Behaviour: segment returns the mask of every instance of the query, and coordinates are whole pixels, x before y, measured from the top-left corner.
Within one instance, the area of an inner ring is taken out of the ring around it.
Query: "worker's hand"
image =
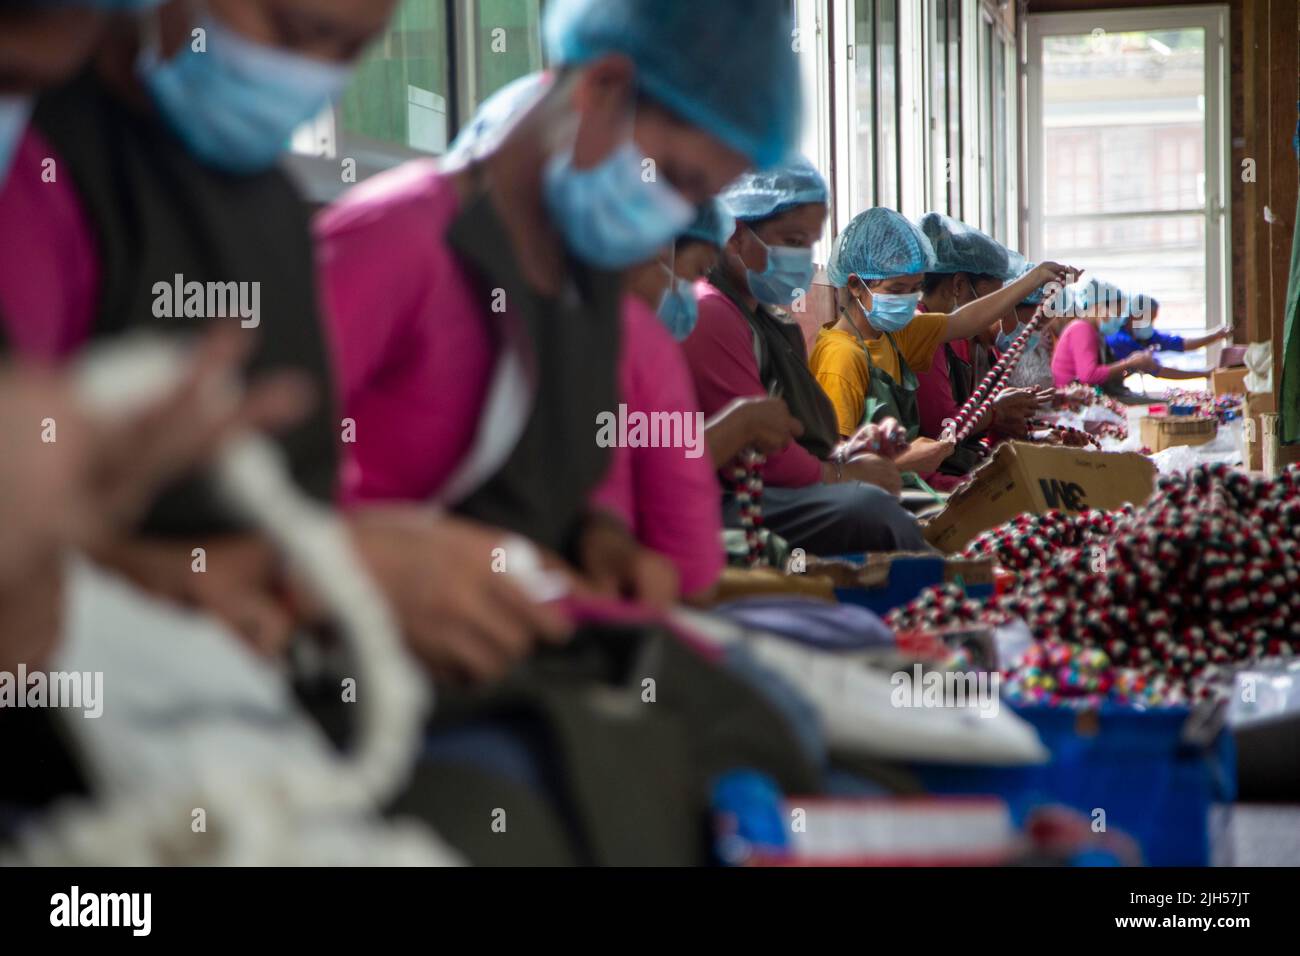
[[[804,431],[802,423],[792,415],[782,398],[740,398],[729,405],[730,414],[735,416],[739,439],[744,447],[752,447],[764,454],[774,454],[787,448],[792,441],[802,435]]]
[[[870,423],[863,426],[836,449],[836,457],[846,460],[860,454],[875,454],[893,460],[908,449],[909,443],[906,430],[897,419],[890,417],[878,423]]]
[[[620,520],[606,513],[597,511],[588,516],[578,542],[577,553],[579,568],[586,586],[603,596],[628,599],[652,607],[666,609],[678,601],[680,584],[675,565],[661,554],[641,546]]]
[[[1083,270],[1068,266],[1052,261],[1046,261],[1037,265],[1034,272],[1038,287],[1054,281],[1064,285],[1068,285],[1078,281],[1083,274]]]
[[[107,414],[83,407],[68,376],[29,369],[0,370],[0,516],[13,549],[0,545],[0,581],[6,576],[10,557],[95,545],[126,532],[162,488],[206,461],[232,433],[244,429],[279,428],[300,419],[312,402],[311,387],[297,374],[277,374],[256,383],[234,400],[230,386],[251,349],[253,337],[229,328],[206,336],[177,386],[142,409],[125,415]]]
[[[902,480],[900,468],[896,463],[882,456],[873,454],[860,454],[838,465],[837,473],[840,481],[860,481],[877,486],[895,496],[902,492]]]
[[[956,447],[954,442],[937,440],[919,436],[911,445],[909,449],[895,460],[895,464],[902,470],[925,474],[933,472],[952,454]]]
[[[1130,373],[1144,372],[1151,373],[1158,370],[1159,364],[1152,352],[1144,350],[1133,353],[1124,361]]]
[[[243,534],[178,542],[122,537],[97,543],[88,552],[96,562],[127,577],[144,590],[184,606],[197,608],[216,617],[253,649],[267,656],[280,655],[288,646],[297,624],[308,621],[297,616],[286,599],[289,583],[282,578],[279,558],[273,546],[257,534]]]
[[[1232,337],[1233,331],[1231,325],[1225,323],[1214,329],[1209,334],[1210,341],[1226,340]]]
[[[1057,392],[1053,387],[1035,386],[1028,389],[1033,395],[1037,408],[1051,408],[1055,403],[1057,396]]]
[[[529,547],[530,554],[512,554],[512,536],[490,527],[443,515],[418,505],[363,508],[350,517],[350,528],[359,554],[393,606],[412,650],[436,676],[485,681],[499,678],[534,648],[539,640],[560,642],[572,632],[572,622],[554,605],[539,602],[529,591],[529,580],[522,575],[536,573],[536,549]]]
[[[1030,389],[1019,388],[1005,390],[994,400],[992,425],[1001,432],[1016,437],[1024,437],[1028,432],[1028,421],[1037,411],[1040,403],[1037,393]]]
[[[235,386],[256,340],[254,336],[226,325],[206,335],[192,356],[178,385],[137,413],[115,419],[93,414],[89,421],[92,460],[90,499],[104,529],[124,528],[136,520],[162,488],[208,460],[233,433],[248,430],[280,430],[302,419],[316,399],[310,382],[300,373],[276,372],[236,392]]]

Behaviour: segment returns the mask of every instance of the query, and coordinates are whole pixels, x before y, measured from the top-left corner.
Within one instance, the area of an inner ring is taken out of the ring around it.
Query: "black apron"
[[[918,380],[889,332],[882,333],[895,356],[901,372],[901,381],[897,381],[876,363],[871,361],[869,351],[861,334],[851,321],[851,327],[862,345],[868,361],[869,371],[869,382],[862,424],[877,423],[892,417],[905,427],[909,442],[919,436]]]
[[[338,468],[338,419],[334,409],[325,333],[317,304],[315,264],[307,204],[280,170],[249,176],[232,176],[209,169],[196,160],[156,117],[139,114],[116,99],[93,74],[86,74],[64,87],[41,95],[32,122],[58,153],[58,175],[74,184],[96,235],[101,269],[101,286],[92,338],[101,339],[131,331],[194,336],[211,322],[239,322],[239,318],[156,318],[154,284],[172,286],[178,274],[187,282],[260,283],[259,328],[246,330],[258,339],[248,366],[250,375],[278,368],[306,373],[318,390],[319,402],[308,420],[277,437],[296,483],[321,502],[332,502]],[[196,478],[165,491],[143,523],[142,532],[169,537],[216,534],[245,528],[216,497],[209,480]]]
[[[622,274],[589,269],[570,257],[566,286],[558,300],[540,297],[525,283],[513,256],[511,243],[486,193],[479,193],[454,220],[447,235],[450,246],[478,279],[486,303],[492,300],[493,289],[505,290],[506,313],[490,313],[504,323],[496,330],[499,339],[510,334],[523,344],[534,390],[531,408],[518,411],[529,418],[519,439],[502,467],[453,508],[461,515],[519,533],[552,550],[570,555],[592,491],[606,474],[610,455],[595,442],[598,414],[616,412],[619,399],[617,375],[621,338]]]
[[[804,426],[804,434],[797,439],[798,443],[817,458],[827,461],[839,441],[839,428],[833,405],[809,369],[801,330],[793,324],[780,321],[763,309],[751,310],[742,302],[734,287],[720,270],[715,270],[708,280],[739,309],[750,326],[756,342],[755,351],[760,378],[771,395],[783,398],[791,414]]]
[[[972,357],[978,359],[975,363],[967,362],[959,357],[949,342],[944,347],[946,355],[951,395],[957,407],[962,407],[970,397],[976,385],[987,373],[990,367],[984,347],[976,343],[972,345]],[[983,443],[974,436],[968,436],[940,466],[939,473],[952,476],[966,475],[984,460]],[[978,360],[981,356],[986,358],[981,364]]]

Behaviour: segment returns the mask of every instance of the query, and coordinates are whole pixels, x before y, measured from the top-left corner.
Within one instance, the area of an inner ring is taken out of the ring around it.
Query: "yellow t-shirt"
[[[841,436],[850,436],[862,421],[869,382],[869,367],[866,355],[858,338],[851,332],[831,328],[820,331],[809,359],[809,366],[816,379],[833,404]]]
[[[808,362],[813,374],[834,405],[841,435],[850,436],[862,422],[869,385],[869,372],[872,365],[880,368],[898,382],[903,376],[895,351],[884,336],[868,340],[865,354],[860,340],[851,332],[832,328],[821,330]],[[893,334],[895,344],[912,371],[918,373],[928,371],[933,363],[935,351],[942,342],[948,319],[948,315],[937,313],[918,314],[902,331]]]
[[[913,372],[919,374],[930,370],[933,363],[935,350],[942,344],[949,316],[941,313],[923,313],[915,316],[903,330],[892,334],[895,345]],[[872,364],[887,373],[897,382],[901,380],[902,372],[896,353],[885,336],[867,341],[868,350]]]

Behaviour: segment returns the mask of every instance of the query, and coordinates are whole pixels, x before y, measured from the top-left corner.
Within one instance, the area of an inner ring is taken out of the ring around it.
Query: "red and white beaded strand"
[[[747,563],[752,569],[766,565],[766,556],[760,533],[763,522],[762,511],[763,479],[761,472],[767,458],[755,449],[747,448],[739,456],[731,472],[732,486],[738,505],[741,525],[744,531],[748,553]]]
[[[991,408],[992,404],[1005,388],[1007,377],[1020,361],[1031,337],[1040,329],[1048,318],[1041,306],[975,389],[966,402],[946,426],[942,436],[943,440],[959,443],[968,437],[976,424]]]

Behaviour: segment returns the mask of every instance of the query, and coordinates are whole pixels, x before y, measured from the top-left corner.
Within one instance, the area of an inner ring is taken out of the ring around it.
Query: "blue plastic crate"
[[[866,607],[882,617],[895,608],[907,604],[928,587],[945,583],[945,560],[943,556],[909,555],[894,558],[891,565],[889,580],[885,586],[877,588],[835,588],[835,595],[838,601]],[[968,585],[964,586],[969,597],[979,599],[992,596],[994,589],[992,584]],[[838,555],[836,559],[861,564],[865,563],[865,554]]]
[[[1202,866],[1211,862],[1210,817],[1212,803],[1232,801],[1236,790],[1235,748],[1231,735],[1223,729],[1209,746],[1183,743],[1183,731],[1191,712],[1184,707],[1145,711],[1108,705],[1089,717],[1067,708],[1035,707],[1016,708],[1018,713],[1033,724],[1053,756],[1047,765],[1015,768],[930,766],[916,768],[928,788],[937,793],[982,793],[998,795],[1007,800],[1017,825],[1022,825],[1032,809],[1049,804],[1064,804],[1090,817],[1095,808],[1105,809],[1107,828],[1123,830],[1139,843],[1146,863],[1155,866]]]

